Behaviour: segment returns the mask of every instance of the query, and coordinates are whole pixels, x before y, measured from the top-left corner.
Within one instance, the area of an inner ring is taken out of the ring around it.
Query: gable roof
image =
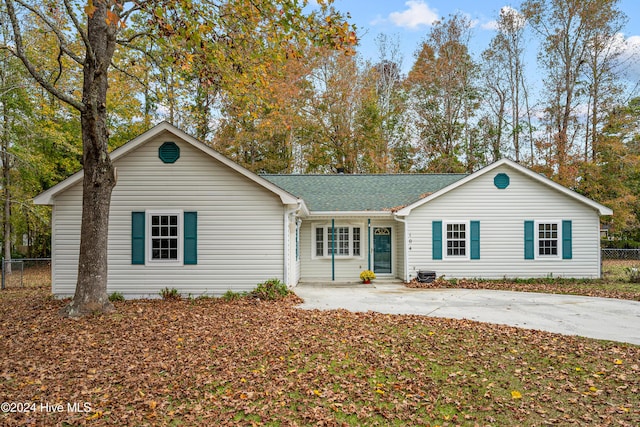
[[[427,195],[442,189],[464,178],[466,174],[364,174],[300,175],[261,175],[266,179],[277,185],[288,192],[304,200],[308,209],[313,213],[331,212],[392,211],[416,202]]]
[[[148,142],[165,131],[172,134],[177,138],[183,141],[223,164],[280,197],[283,204],[299,204],[304,205],[304,202],[276,185],[232,161],[203,143],[169,123],[164,121],[113,151],[110,154],[112,161],[116,160],[127,155],[140,146]],[[54,197],[77,183],[82,181],[84,174],[82,170],[73,175],[35,197],[33,200],[34,204],[49,205],[53,204]]]
[[[432,194],[401,209],[395,213],[399,216],[406,216],[414,209],[463,185],[502,166],[506,166],[515,170],[544,185],[564,194],[569,197],[598,211],[600,215],[612,215],[613,211],[609,208],[575,192],[555,182],[550,179],[523,166],[511,160],[504,158],[487,166]]]

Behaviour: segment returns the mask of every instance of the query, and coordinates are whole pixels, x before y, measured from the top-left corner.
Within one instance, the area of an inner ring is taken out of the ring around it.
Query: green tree
[[[475,83],[477,68],[469,52],[468,45],[471,33],[471,21],[459,14],[435,24],[417,54],[416,60],[406,80],[413,109],[420,147],[419,154],[423,159],[427,169],[434,172],[459,172],[473,169],[476,165],[471,146],[470,122],[478,107],[478,89]]]
[[[614,214],[610,221],[614,234],[623,239],[640,240],[640,235],[638,231],[640,227],[640,98],[634,98],[626,106],[613,108],[606,117],[606,121],[597,141],[598,149],[595,162],[585,162],[581,163],[578,191],[587,196],[605,204],[614,210]]]
[[[257,81],[261,71],[260,64],[272,60],[283,60],[291,50],[290,40],[303,38],[337,47],[349,46],[356,37],[341,16],[331,11],[321,2],[324,21],[304,13],[301,3],[277,0],[190,2],[163,0],[144,2],[128,2],[116,0],[90,0],[78,3],[68,0],[60,3],[2,0],[13,30],[13,41],[7,46],[39,84],[51,94],[79,112],[82,133],[83,189],[83,205],[78,279],[73,300],[65,309],[66,315],[73,316],[113,309],[106,292],[108,263],[107,258],[108,224],[111,195],[115,182],[114,169],[109,156],[108,99],[111,66],[117,49],[141,37],[155,37],[161,47],[185,71],[195,70],[199,76],[220,76],[220,81]],[[54,68],[35,62],[33,54],[24,43],[25,24],[35,20],[55,38],[59,54]],[[131,16],[146,15],[149,25],[147,33],[119,39]],[[67,80],[83,83],[71,92],[60,89],[57,80],[68,74],[76,76]]]

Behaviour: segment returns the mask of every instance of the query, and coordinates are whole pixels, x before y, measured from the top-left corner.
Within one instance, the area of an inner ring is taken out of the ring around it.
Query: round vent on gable
[[[504,173],[498,173],[494,178],[494,185],[499,189],[505,189],[509,186],[510,182],[510,179],[508,175]]]
[[[159,158],[165,163],[170,163],[168,164],[175,163],[179,159],[180,155],[180,150],[178,146],[173,142],[164,142],[159,148]]]

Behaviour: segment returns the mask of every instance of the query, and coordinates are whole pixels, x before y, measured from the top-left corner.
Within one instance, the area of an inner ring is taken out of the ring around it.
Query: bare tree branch
[[[68,14],[74,25],[78,33],[81,37],[85,46],[86,52],[86,57],[95,62],[95,53],[94,53],[88,38],[88,36],[80,24],[73,10],[73,6],[69,2],[68,0],[64,0],[64,4]],[[84,63],[83,60],[80,64]]]
[[[47,16],[41,13],[41,11],[35,8],[21,0],[17,0],[18,4],[35,14],[39,18],[48,26],[50,30],[54,32],[59,42],[60,50],[69,57],[76,62],[81,65],[83,64],[83,59],[70,50],[69,50],[67,46],[68,44],[64,35],[60,30],[54,23],[49,20]]]
[[[14,35],[15,46],[15,50],[11,50],[14,55],[20,59],[33,78],[45,89],[57,98],[73,107],[82,113],[85,109],[85,106],[79,101],[60,90],[53,85],[42,76],[34,66],[25,53],[23,44],[21,31],[15,11],[14,5],[12,0],[6,0],[7,11],[11,24]]]

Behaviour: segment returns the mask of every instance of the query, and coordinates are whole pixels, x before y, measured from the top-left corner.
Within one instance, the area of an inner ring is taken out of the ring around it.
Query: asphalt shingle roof
[[[408,205],[465,177],[465,174],[370,174],[300,175],[296,174],[286,175],[272,175],[264,174],[263,177],[289,193],[304,200],[310,211],[376,211],[391,210]]]

